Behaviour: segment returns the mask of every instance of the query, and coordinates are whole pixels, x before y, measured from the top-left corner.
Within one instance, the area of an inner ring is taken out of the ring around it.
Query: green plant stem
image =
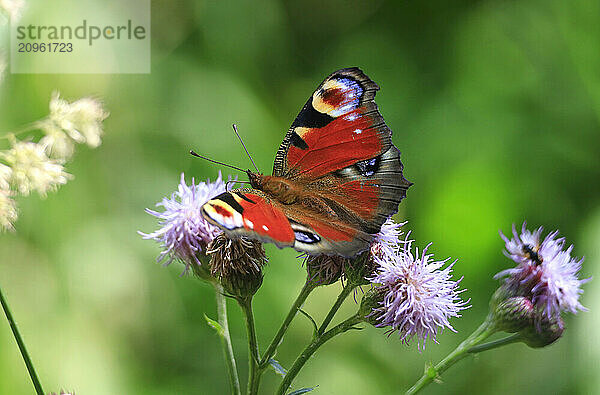
[[[299,372],[311,356],[325,343],[334,337],[354,328],[354,326],[362,322],[362,319],[358,313],[329,330],[317,336],[311,341],[297,358],[285,376],[277,392],[278,395],[283,395],[288,389]]]
[[[521,334],[515,332],[515,334],[508,336],[504,338],[471,347],[468,351],[470,353],[477,353],[489,350],[520,341],[522,340]]]
[[[24,125],[18,129],[15,130],[10,132],[6,132],[6,133],[0,136],[0,139],[10,139],[24,133],[38,129],[41,122],[42,122],[47,119],[46,118],[41,120],[29,123],[29,124]]]
[[[216,280],[213,284],[215,289],[217,309],[218,319],[219,324],[221,325],[222,331],[221,341],[224,355],[230,379],[231,391],[233,395],[240,395],[241,393],[238,373],[229,330],[228,323],[226,300],[223,288]]]
[[[13,318],[7,302],[2,292],[2,289],[0,285],[0,304],[1,304],[19,349],[28,371],[37,395],[45,395],[41,384],[34,367],[23,340],[21,336],[16,323]]]
[[[238,299],[238,302],[244,314],[247,329],[249,360],[249,375],[247,389],[247,395],[257,395],[260,382],[259,365],[259,358],[260,358],[252,308],[252,297]]]
[[[426,369],[422,377],[405,393],[409,395],[415,394],[436,379],[446,370],[457,362],[470,354],[470,350],[475,346],[481,343],[491,335],[496,332],[492,319],[489,317],[466,339],[455,349],[436,365],[426,368]]]
[[[334,304],[328,313],[318,330],[316,335],[322,335],[326,331],[328,326],[343,303],[350,293],[357,287],[349,282],[347,282],[338,296]]]
[[[314,282],[307,278],[307,280],[304,285],[290,309],[287,315],[273,339],[264,354],[261,360],[260,365],[261,372],[269,366],[269,361],[275,354],[277,348],[281,342],[292,321],[306,300],[309,295],[317,286]]]

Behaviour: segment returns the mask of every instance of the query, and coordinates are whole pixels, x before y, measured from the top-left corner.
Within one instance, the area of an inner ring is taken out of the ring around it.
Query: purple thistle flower
[[[543,228],[539,228],[533,232],[526,229],[526,223],[523,223],[520,236],[513,225],[513,238],[509,240],[501,231],[500,234],[505,242],[506,250],[505,254],[516,263],[516,267],[502,271],[495,276],[496,279],[506,277],[505,281],[511,292],[529,297],[536,308],[549,319],[560,315],[561,311],[569,311],[576,314],[578,310],[585,311],[585,307],[579,302],[579,298],[583,291],[580,286],[591,279],[578,280],[578,273],[584,260],[571,257],[572,245],[565,249],[565,238],[556,238],[558,231],[551,232],[540,244],[540,238]]]
[[[165,210],[161,212],[149,209],[144,210],[159,219],[160,229],[149,234],[138,232],[145,239],[152,239],[160,243],[163,249],[157,258],[158,263],[166,260],[165,266],[169,264],[176,258],[181,259],[186,265],[186,270],[193,261],[200,266],[197,254],[201,252],[206,252],[207,245],[222,231],[208,222],[202,217],[200,210],[201,206],[213,197],[226,191],[226,184],[222,179],[221,172],[213,183],[208,180],[195,185],[194,178],[189,186],[185,182],[184,172],[181,175],[181,180],[177,191],[170,196],[162,199],[156,206],[162,206]]]
[[[394,256],[398,254],[400,247],[405,241],[399,239],[403,232],[400,228],[408,222],[407,221],[400,223],[395,223],[390,217],[381,227],[380,232],[376,234],[373,242],[371,245],[371,255],[377,255],[380,259],[387,260],[393,259]]]
[[[375,319],[377,327],[390,327],[389,334],[397,330],[403,343],[408,344],[416,335],[419,349],[425,346],[426,339],[430,338],[437,343],[437,333],[446,327],[455,332],[449,321],[449,317],[460,317],[459,312],[469,307],[458,295],[465,290],[458,290],[461,279],[453,282],[451,275],[453,263],[444,267],[449,258],[442,261],[432,261],[432,255],[426,253],[431,243],[419,254],[418,248],[414,255],[411,251],[413,240],[408,240],[408,234],[405,240],[397,240],[397,247],[394,254],[383,257],[375,254],[374,259],[378,265],[377,273],[369,280],[376,285],[376,290],[384,295],[379,307],[373,310],[370,317]]]

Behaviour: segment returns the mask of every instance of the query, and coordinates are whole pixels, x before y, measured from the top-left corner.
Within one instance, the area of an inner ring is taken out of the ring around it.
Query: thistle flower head
[[[231,239],[221,232],[210,244],[207,252],[210,256],[210,261],[211,273],[214,277],[218,278],[226,291],[237,297],[245,298],[254,295],[261,285],[263,277],[262,268],[267,263],[267,258],[262,243],[243,237]]]
[[[379,233],[375,235],[369,249],[351,259],[347,259],[343,261],[343,274],[346,280],[358,286],[366,285],[370,284],[370,278],[374,275],[378,265],[376,259],[387,261],[395,259],[404,241],[399,238],[402,233],[400,228],[407,222],[396,224],[390,217],[382,226]]]
[[[524,223],[520,235],[513,225],[513,238],[509,239],[501,233],[506,245],[506,255],[512,259],[518,266],[498,273],[494,278],[505,278],[505,284],[511,296],[524,296],[529,298],[537,310],[541,312],[548,319],[558,316],[564,311],[575,313],[580,310],[586,310],[578,300],[583,291],[580,286],[591,279],[579,280],[578,274],[584,258],[578,259],[571,256],[573,246],[565,247],[565,238],[557,238],[558,231],[551,232],[544,240],[540,242],[542,231],[541,227],[531,233]]]
[[[12,195],[10,191],[4,189],[0,189],[0,230],[4,231],[9,230],[14,230],[13,223],[17,220],[18,214],[16,206],[16,202],[12,199]]]
[[[95,98],[86,97],[70,103],[60,97],[59,92],[53,92],[50,104],[50,116],[39,124],[40,128],[44,131],[45,135],[40,142],[46,149],[50,153],[55,156],[68,158],[73,153],[73,142],[80,143],[85,143],[89,146],[94,148],[100,145],[102,133],[102,122],[110,115],[104,109],[101,102]]]
[[[338,255],[307,255],[305,260],[308,277],[308,281],[312,282],[317,286],[329,285],[334,283],[340,279],[344,268],[348,263],[348,259]]]
[[[371,254],[375,255],[384,260],[393,259],[397,254],[404,242],[400,237],[403,233],[401,227],[407,223],[407,221],[400,223],[395,223],[390,217],[382,226],[380,232],[377,233],[371,246]]]
[[[156,204],[157,207],[163,207],[164,211],[160,212],[146,208],[146,212],[158,218],[160,229],[148,234],[138,232],[145,239],[152,239],[160,243],[163,249],[156,260],[160,262],[166,260],[165,265],[169,264],[176,258],[182,260],[186,265],[186,269],[192,263],[200,264],[197,254],[205,253],[208,245],[222,230],[208,223],[201,215],[200,207],[212,198],[226,190],[220,171],[218,177],[214,182],[207,181],[196,184],[193,178],[190,186],[186,184],[183,172],[176,192]]]
[[[0,157],[11,169],[9,178],[10,182],[21,195],[29,195],[32,191],[36,191],[44,198],[48,191],[55,190],[58,186],[66,183],[72,176],[65,172],[61,161],[48,158],[42,145],[31,142],[18,141],[13,140],[11,150],[0,152]],[[3,173],[8,174],[4,167]]]
[[[211,271],[214,276],[226,276],[232,273],[241,273],[245,274],[252,273],[260,273],[267,260],[264,249],[261,243],[257,241],[243,237],[235,238],[230,238],[221,233],[212,241],[206,253],[211,256]]]
[[[449,322],[449,317],[460,317],[459,312],[467,308],[467,302],[462,301],[459,296],[462,291],[458,290],[461,279],[454,281],[451,277],[453,263],[445,266],[448,259],[441,261],[434,261],[431,254],[427,254],[428,246],[419,254],[418,248],[414,255],[411,250],[413,241],[407,238],[402,242],[402,247],[393,255],[384,259],[377,255],[373,255],[378,266],[377,273],[370,279],[375,285],[377,292],[382,297],[379,308],[374,309],[370,318],[372,323],[374,319],[377,327],[390,327],[389,332],[397,331],[402,341],[407,345],[416,335],[419,348],[424,347],[426,341],[429,337],[435,342],[439,330],[446,327],[454,331]]]

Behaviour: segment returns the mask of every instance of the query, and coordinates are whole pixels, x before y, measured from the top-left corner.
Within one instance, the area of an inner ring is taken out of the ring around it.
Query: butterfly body
[[[262,191],[274,199],[284,204],[294,204],[302,201],[303,197],[307,197],[304,186],[282,177],[264,175],[256,173],[248,172],[248,176],[252,187]]]
[[[218,226],[231,236],[245,236],[275,244],[279,247],[290,247],[313,254],[336,254],[351,257],[366,249],[385,220],[397,211],[398,205],[411,184],[403,176],[399,150],[391,143],[391,133],[373,100],[378,86],[356,67],[337,71],[324,80],[307,102],[287,133],[276,155],[272,176],[247,171],[251,188],[234,190],[217,196],[202,207],[202,215],[210,222]]]

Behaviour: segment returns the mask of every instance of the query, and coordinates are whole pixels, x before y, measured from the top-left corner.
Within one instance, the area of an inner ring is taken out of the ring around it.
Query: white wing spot
[[[352,132],[356,134],[361,134],[362,132],[362,130],[360,129],[356,129]]]
[[[247,227],[252,230],[253,228],[253,222],[247,219],[244,219],[244,222]]]
[[[262,229],[266,231],[269,231],[269,229],[266,225],[262,225]]]

